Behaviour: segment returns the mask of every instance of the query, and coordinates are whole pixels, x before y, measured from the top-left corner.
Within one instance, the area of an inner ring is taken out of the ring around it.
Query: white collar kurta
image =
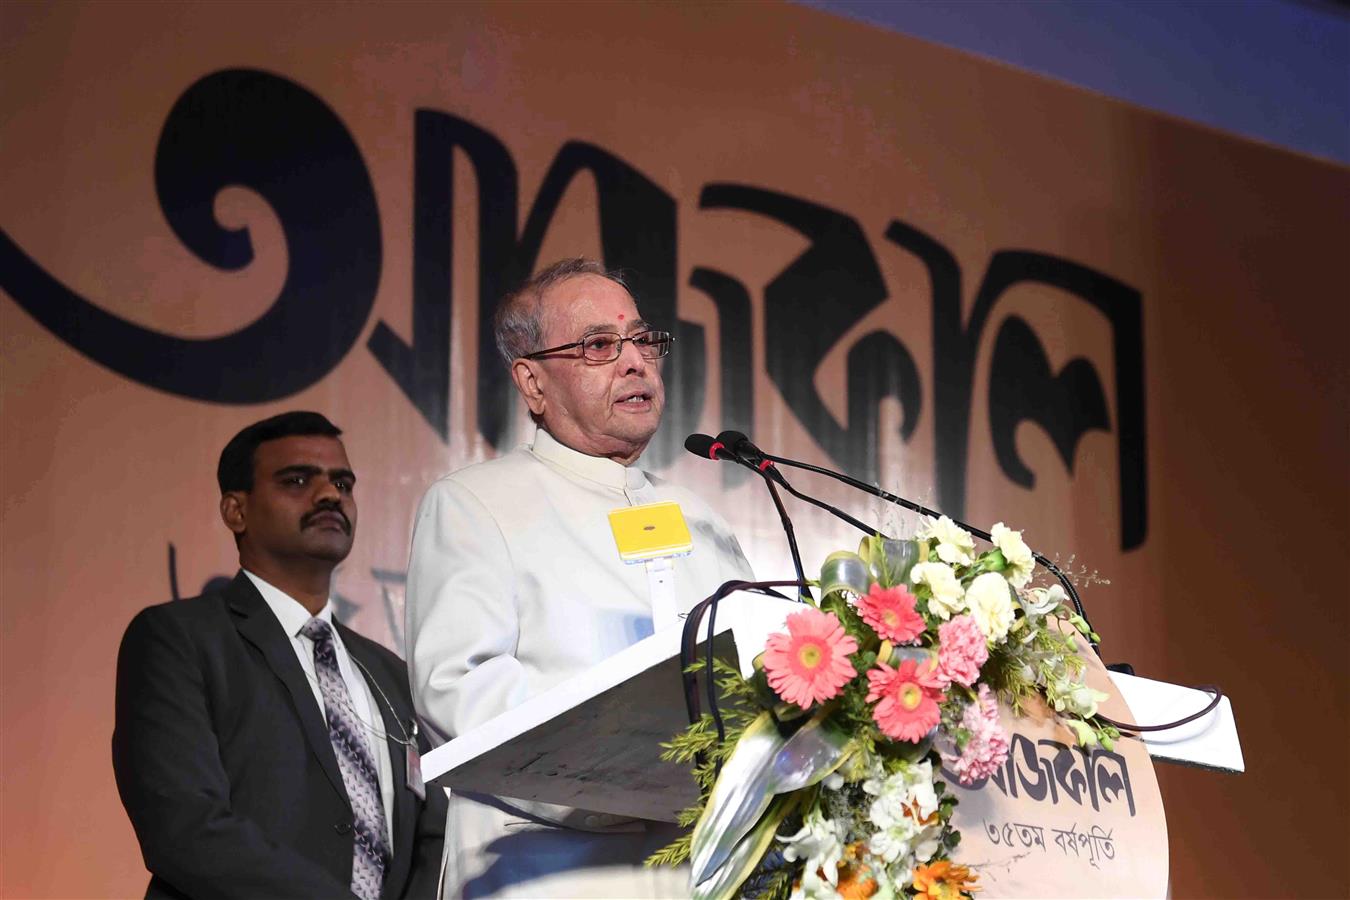
[[[695,494],[635,468],[578,453],[539,429],[532,444],[442,478],[423,497],[415,523],[406,603],[408,663],[418,712],[433,736],[442,741],[463,733],[653,633],[646,569],[621,562],[607,518],[614,508],[663,501],[679,503],[693,538],[694,551],[674,562],[679,606],[684,612],[728,580],[752,578],[749,566],[725,522]],[[485,891],[500,896],[649,896],[688,891],[682,876],[642,871],[642,855],[654,848],[644,835],[589,834],[525,823],[521,817],[453,796],[447,841],[449,862],[446,896]],[[574,810],[514,804],[549,820],[575,827],[605,829],[614,819]]]
[[[608,458],[591,456],[577,451],[559,442],[543,429],[537,429],[530,449],[535,456],[547,463],[574,476],[622,491],[639,491],[649,487],[650,483],[644,471],[634,466],[625,466]]]

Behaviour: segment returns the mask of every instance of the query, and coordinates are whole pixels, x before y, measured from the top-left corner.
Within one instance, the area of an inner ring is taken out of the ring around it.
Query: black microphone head
[[[733,430],[724,430],[718,435],[716,440],[720,442],[729,450],[743,461],[756,466],[762,462],[762,452],[744,433]]]
[[[723,430],[715,439],[734,451],[740,449],[741,445],[749,445],[747,449],[756,449],[749,439],[744,433],[733,430]]]
[[[684,446],[686,450],[701,458],[716,459],[716,452],[719,442],[710,436],[702,433],[692,433],[685,439]]]

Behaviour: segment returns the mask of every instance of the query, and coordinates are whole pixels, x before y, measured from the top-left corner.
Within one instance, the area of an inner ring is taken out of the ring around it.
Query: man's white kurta
[[[693,538],[693,554],[675,560],[675,585],[682,613],[730,579],[752,579],[749,565],[726,523],[693,493],[627,466],[571,450],[540,429],[532,442],[497,459],[460,470],[434,483],[422,500],[415,523],[406,604],[408,663],[417,710],[437,742],[448,741],[652,634],[652,609],[646,569],[620,561],[607,516],[615,508],[665,501],[679,503]],[[686,872],[643,869],[642,859],[678,834],[673,828],[542,804],[458,794],[450,798],[445,897],[632,897],[688,895]]]

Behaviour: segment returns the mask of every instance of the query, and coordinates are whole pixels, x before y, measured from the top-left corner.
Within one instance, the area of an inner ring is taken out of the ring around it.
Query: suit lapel
[[[248,577],[241,570],[225,592],[240,634],[260,650],[269,667],[287,688],[311,750],[338,794],[350,805],[325,722],[291,643],[280,624]]]
[[[407,769],[406,749],[399,739],[413,740],[411,730],[411,711],[391,706],[402,698],[405,687],[390,683],[379,661],[367,651],[359,636],[334,619],[349,654],[360,664],[356,668],[366,680],[381,715],[391,767],[393,795],[393,859],[391,867],[406,858],[414,832],[417,813],[411,793],[406,789]],[[391,872],[386,872],[386,885],[389,884]]]

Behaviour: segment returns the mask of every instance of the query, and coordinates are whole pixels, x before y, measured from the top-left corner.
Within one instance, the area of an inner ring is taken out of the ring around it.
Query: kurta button
[[[352,824],[344,822],[339,822],[334,825],[334,831],[340,835],[345,835],[352,830]]]

